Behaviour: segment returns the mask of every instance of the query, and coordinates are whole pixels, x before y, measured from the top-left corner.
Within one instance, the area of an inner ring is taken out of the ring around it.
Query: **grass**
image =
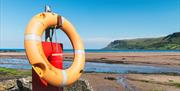
[[[159,89],[154,89],[151,91],[163,91],[165,90]]]
[[[30,76],[32,74],[31,70],[20,70],[7,68],[0,68],[0,77],[7,76]]]
[[[169,81],[172,85],[177,87],[180,88],[180,83],[176,82],[172,81],[174,80],[169,80]]]
[[[180,88],[180,83],[179,83],[173,82],[175,83],[171,83],[178,88]]]

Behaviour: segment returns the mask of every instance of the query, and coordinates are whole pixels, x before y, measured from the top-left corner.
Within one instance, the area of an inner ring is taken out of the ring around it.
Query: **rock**
[[[8,80],[4,80],[0,82],[0,91],[32,91],[32,77],[29,76],[29,77],[18,78],[17,80],[17,78]],[[77,81],[72,85],[67,87],[64,87],[64,91],[92,91],[92,89],[89,84],[88,81],[84,80],[85,79],[81,79]]]
[[[111,80],[117,80],[117,78],[113,77],[104,77],[104,79]]]
[[[15,87],[16,83],[16,81],[14,80],[6,80],[8,81],[4,81],[0,82],[0,91],[2,91],[10,89],[14,87]]]
[[[32,78],[30,77],[24,77],[26,78],[12,79],[8,80],[4,80],[1,82],[0,83],[0,91],[31,91],[32,89]]]
[[[91,87],[92,86],[90,86],[88,81],[83,79],[81,79],[75,82],[75,83],[70,86],[66,87],[64,87],[64,91],[93,91]]]

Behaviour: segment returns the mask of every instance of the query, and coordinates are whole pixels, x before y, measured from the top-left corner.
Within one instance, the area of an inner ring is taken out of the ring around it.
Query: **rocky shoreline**
[[[180,89],[180,82],[179,75],[175,75],[157,74],[121,74],[103,73],[83,73],[83,74],[80,79],[70,86],[66,87],[64,87],[64,91],[179,91]],[[5,76],[2,74],[0,74],[1,78],[0,85],[0,91],[32,91],[32,79],[31,75],[25,75],[23,73],[21,77],[16,74],[12,74],[12,75],[9,74]],[[31,72],[29,69],[28,72]]]
[[[1,81],[0,84],[0,91],[32,91],[32,77],[30,76],[26,76],[28,77],[17,78],[6,80]],[[64,91],[93,91],[89,84],[87,80],[81,79],[77,81],[72,85],[67,87],[64,87]]]

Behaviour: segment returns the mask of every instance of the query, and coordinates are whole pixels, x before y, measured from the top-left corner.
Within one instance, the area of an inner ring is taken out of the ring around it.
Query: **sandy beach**
[[[96,73],[85,73],[87,74],[83,74],[82,78],[85,79],[87,79],[92,86],[93,90],[96,91],[180,91],[180,88],[178,86],[180,85],[180,81],[179,76],[166,75],[160,74],[114,74]],[[123,78],[124,79],[121,84],[117,80],[121,78],[121,79]],[[123,86],[123,82],[126,85],[124,86]]]
[[[166,66],[179,67],[180,65],[180,53],[178,52],[121,52],[117,53],[86,53],[86,61],[89,62],[99,62],[120,64],[134,64],[145,65],[162,66]],[[9,52],[11,53],[6,52],[8,53],[0,53],[0,58],[8,57],[15,58],[26,58],[26,57],[25,53]],[[63,55],[65,60],[72,60],[73,58],[73,54],[71,53],[64,53],[64,55]]]
[[[87,85],[89,89],[90,87],[92,91],[180,91],[180,81],[179,76],[168,75],[158,74],[116,74],[98,73],[84,73],[81,77],[80,79],[82,80],[86,80],[88,84]],[[10,87],[12,86],[13,85],[8,83],[13,81],[10,79],[17,79],[21,78],[21,77],[15,76],[4,76],[4,79],[1,79],[0,84],[0,91],[3,91],[9,87]],[[30,74],[28,77],[27,75],[29,81],[32,82],[31,80],[32,78]],[[74,88],[71,86],[67,87],[65,88]],[[1,75],[0,73],[1,78],[3,77],[2,73]],[[23,77],[27,77],[25,76],[21,76]],[[77,86],[79,85],[81,84],[77,84]],[[68,89],[67,91],[69,91]],[[29,71],[30,73],[30,70]],[[12,78],[9,78],[10,77]]]
[[[89,84],[89,85],[93,90],[94,91],[180,91],[180,77],[179,75],[157,74],[122,74],[102,73],[84,73],[81,77],[81,79],[87,80]],[[180,53],[176,52],[122,52],[124,53],[118,52],[120,53],[86,53],[86,61],[89,62],[94,62],[114,64],[129,64],[148,65],[158,66],[173,67],[180,67]],[[25,53],[9,52],[5,52],[7,53],[0,53],[0,58],[26,58],[26,57]],[[73,54],[71,53],[64,53],[64,59],[67,60],[72,60],[73,58]],[[2,77],[4,77],[4,76],[0,73],[0,74],[1,79],[7,79]],[[6,76],[9,78],[14,78],[11,76]]]
[[[92,62],[90,61],[97,62],[113,63],[120,64],[135,64],[152,65],[156,65],[160,66],[158,65],[167,66],[174,66],[179,67],[180,65],[180,53],[176,52],[126,52],[128,53],[124,52],[120,52],[122,53],[86,53],[86,61]],[[63,54],[65,55],[65,59],[72,58],[72,54],[68,53]]]

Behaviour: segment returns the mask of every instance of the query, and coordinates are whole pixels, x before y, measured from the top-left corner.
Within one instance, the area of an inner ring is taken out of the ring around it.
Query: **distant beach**
[[[127,50],[117,50],[103,49],[85,49],[85,52],[92,53],[112,53],[116,52],[114,53],[123,52],[180,52],[180,50],[142,50],[144,49],[140,50],[136,49],[137,50],[129,50],[131,49]],[[25,52],[25,49],[0,49],[0,53],[9,52]],[[74,51],[71,49],[64,49],[63,52],[68,53],[70,53]]]
[[[132,64],[147,65],[164,66],[168,66],[179,67],[180,65],[180,50],[138,50],[117,50],[96,50],[92,49],[94,50],[86,50],[86,61],[89,62],[96,62],[116,64]],[[6,50],[1,50],[0,53],[0,57],[3,58],[7,58],[5,57],[12,58],[26,58],[25,52],[24,49],[21,49],[15,50],[12,52],[13,51],[8,49]],[[64,53],[63,58],[64,56],[64,60],[72,60],[73,58],[73,51],[71,50],[65,50]]]
[[[179,51],[167,50],[160,51],[156,50],[132,51],[119,51],[115,50],[111,51],[97,51],[90,50],[86,51],[86,62],[87,62],[85,70],[89,70],[82,75],[81,78],[87,80],[93,91],[179,91],[180,89],[180,83],[179,76],[178,72],[180,72],[180,53]],[[24,64],[29,66],[26,55],[24,51],[25,50],[19,50],[19,52],[15,51],[11,52],[8,51],[4,52],[1,51],[0,55],[1,61],[1,65],[5,65],[8,64],[23,67]],[[65,66],[66,64],[71,65],[70,61],[73,59],[73,55],[72,50],[71,50],[64,52],[64,60],[66,60]],[[3,76],[4,73],[0,73],[2,75],[0,76],[2,80],[6,80],[6,76]],[[14,76],[10,75],[12,76],[7,76],[7,79],[12,78],[17,78],[20,76]],[[0,89],[2,89],[1,86],[4,83],[0,83]],[[18,71],[23,70],[21,69],[17,69]],[[31,69],[27,71],[31,72]],[[7,60],[5,61],[2,60]],[[20,64],[18,65],[15,64]],[[160,71],[165,71],[163,72]]]

